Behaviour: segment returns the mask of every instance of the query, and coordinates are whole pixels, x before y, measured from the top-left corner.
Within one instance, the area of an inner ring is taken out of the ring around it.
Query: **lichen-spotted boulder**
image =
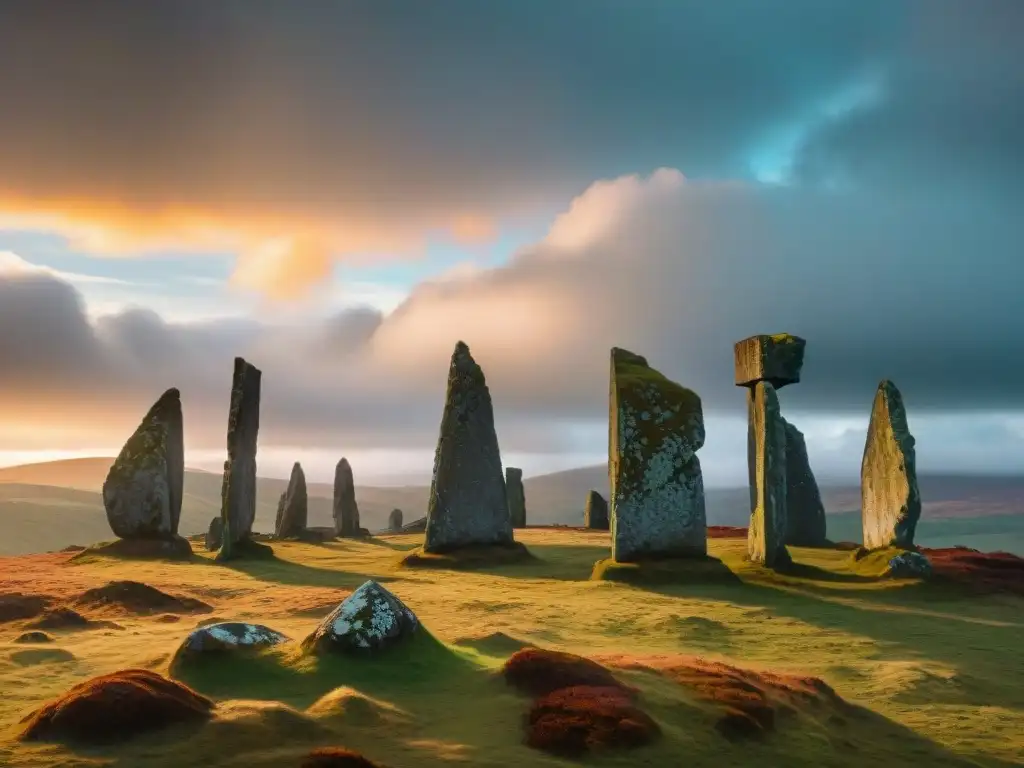
[[[182,502],[184,470],[183,424],[179,389],[171,388],[166,391],[147,412],[140,425],[125,444],[110,469],[101,490],[108,521],[113,532],[122,539],[172,538],[177,536]]]
[[[785,434],[785,458],[787,485],[786,497],[787,501],[786,544],[795,546],[818,547],[827,543],[825,510],[819,488],[810,466],[804,434],[793,425],[783,419]]]
[[[608,504],[604,497],[597,491],[591,490],[588,494],[584,511],[584,527],[595,530],[609,530],[609,519]]]
[[[229,652],[251,651],[269,647],[288,641],[288,637],[264,625],[239,622],[223,622],[207,625],[197,628],[187,636],[176,651],[173,663],[182,663],[204,656]]]
[[[359,537],[361,533],[359,509],[356,501],[353,472],[350,464],[347,459],[342,457],[336,466],[333,491],[333,504],[332,511],[337,535],[343,537]]]
[[[609,467],[611,486],[610,526],[612,535],[612,557],[617,562],[632,562],[650,557],[703,556],[707,554],[705,499],[701,468],[697,453],[705,439],[701,400],[696,393],[670,380],[649,366],[645,358],[623,349],[613,348],[611,352]]]
[[[894,578],[926,578],[932,575],[932,565],[924,554],[914,551],[908,551],[893,556],[888,562],[884,575]]]
[[[791,562],[786,546],[787,514],[786,439],[785,423],[782,418],[777,393],[771,383],[760,380],[748,395],[749,415],[748,440],[752,441],[754,486],[756,493],[756,502],[748,528],[748,559],[771,567],[785,566]]]
[[[904,403],[900,392],[891,381],[883,380],[877,388],[872,410],[862,462],[861,473],[863,543],[867,549],[876,549],[891,546],[907,549],[913,549],[916,529],[921,513],[921,498],[917,482],[915,440],[909,430]]]
[[[787,385],[799,382],[803,362],[806,343],[804,339],[788,334],[777,334],[773,335],[757,335],[741,340],[734,345],[735,381],[736,386],[752,387],[761,381],[768,381],[776,390]]]
[[[222,489],[222,544],[218,556],[218,560],[226,560],[240,555],[252,537],[252,528],[256,512],[256,459],[259,424],[262,371],[240,357],[235,357],[229,412],[227,438],[228,458],[225,462]]]
[[[296,462],[293,466],[287,488],[279,500],[275,525],[275,536],[281,539],[299,537],[306,531],[308,515],[308,501],[306,481],[300,462]]]
[[[468,346],[461,341],[456,344],[450,363],[445,402],[439,433],[427,513],[424,552],[441,553],[462,547],[486,545],[512,545],[514,541],[490,394],[482,371],[471,355]]]
[[[419,627],[419,621],[412,611],[388,590],[373,580],[369,580],[360,586],[331,613],[323,619],[316,629],[303,642],[303,648],[314,653],[377,651],[410,639]]]
[[[513,528],[526,528],[526,511],[525,492],[522,477],[522,469],[513,467],[506,467],[505,474],[506,494]]]

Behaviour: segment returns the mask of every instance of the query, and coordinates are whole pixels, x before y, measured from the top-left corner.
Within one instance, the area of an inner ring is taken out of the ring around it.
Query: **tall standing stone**
[[[782,419],[786,435],[785,459],[787,483],[787,505],[786,544],[795,546],[818,547],[827,543],[825,510],[819,488],[810,466],[804,434],[793,425]]]
[[[396,508],[391,511],[389,515],[389,530],[393,532],[401,532],[403,525],[403,510]]]
[[[275,527],[275,537],[280,539],[301,536],[307,527],[308,513],[308,497],[305,477],[300,463],[296,462],[293,466],[287,488],[280,498],[278,506]]]
[[[612,539],[612,557],[619,562],[633,562],[646,558],[678,556],[704,556],[707,552],[705,501],[701,468],[697,453],[705,439],[701,400],[696,393],[670,380],[649,366],[645,358],[623,349],[613,348],[611,352],[609,440],[609,469],[611,488],[610,524]]]
[[[183,421],[179,389],[171,388],[166,391],[147,412],[139,426],[125,444],[110,469],[101,490],[108,521],[113,532],[122,539],[177,538],[182,503],[184,470]]]
[[[756,495],[756,503],[748,529],[748,558],[771,567],[788,564],[790,560],[786,547],[787,497],[786,454],[786,432],[775,388],[766,380],[756,384],[749,398],[750,409],[749,422],[752,428]]]
[[[921,515],[921,501],[916,474],[915,440],[909,430],[904,403],[900,392],[891,381],[884,380],[879,384],[875,397],[862,461],[861,478],[863,541],[866,548],[871,549],[893,546],[909,549],[913,547],[916,527]]]
[[[490,395],[483,372],[471,355],[467,345],[460,341],[456,345],[451,359],[444,407],[440,426],[427,513],[424,552],[438,553],[473,545],[513,545],[514,539]]]
[[[592,489],[588,494],[584,511],[584,527],[589,529],[598,530],[609,530],[609,518],[608,503],[600,493]]]
[[[356,501],[353,471],[347,459],[343,457],[336,466],[334,479],[333,502],[333,515],[337,535],[341,537],[359,537],[361,533],[359,509]]]
[[[505,471],[505,483],[508,506],[513,528],[526,528],[526,511],[525,492],[522,480],[522,468],[508,467]]]
[[[228,458],[225,463],[222,490],[222,544],[217,558],[224,561],[240,554],[238,545],[250,543],[256,510],[256,458],[259,422],[261,371],[240,357],[235,357],[227,433]]]

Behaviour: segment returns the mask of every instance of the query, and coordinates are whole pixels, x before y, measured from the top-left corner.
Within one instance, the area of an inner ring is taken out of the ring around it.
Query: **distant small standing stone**
[[[392,532],[397,532],[401,531],[403,524],[403,513],[401,509],[396,508],[391,511],[389,518],[389,530]]]
[[[597,491],[592,490],[588,492],[584,513],[584,526],[589,529],[600,530],[609,530],[609,521],[608,504],[604,497]]]
[[[251,540],[256,511],[256,459],[260,411],[261,383],[261,371],[240,357],[235,357],[229,412],[227,441],[228,457],[225,463],[222,491],[222,545],[217,559],[224,560],[237,556],[236,545]]]
[[[775,388],[768,381],[760,381],[747,398],[750,408],[749,423],[751,428],[749,434],[753,441],[756,497],[756,506],[751,516],[748,532],[748,558],[772,568],[792,562],[785,547],[787,519],[786,433]]]
[[[214,551],[219,550],[222,545],[223,525],[223,519],[219,516],[211,519],[205,539],[205,546],[208,551]]]
[[[397,597],[375,581],[369,580],[361,585],[332,612],[322,620],[314,632],[303,641],[303,648],[314,653],[331,652],[352,652],[380,650],[409,639],[419,627],[418,618]]]
[[[513,467],[506,467],[505,475],[506,494],[513,528],[526,528],[526,511],[525,492],[522,479],[522,469]]]
[[[275,537],[281,539],[299,537],[304,533],[307,527],[308,511],[308,500],[305,476],[300,463],[296,462],[293,466],[287,488],[280,498],[277,511],[275,530]]]
[[[353,472],[348,460],[343,457],[336,466],[334,481],[333,502],[333,514],[337,535],[341,537],[357,537],[361,536],[359,509],[356,501]]]
[[[825,510],[819,488],[810,466],[804,435],[793,425],[783,419],[786,436],[787,517],[786,532],[786,543],[795,546],[817,547],[827,543]]]

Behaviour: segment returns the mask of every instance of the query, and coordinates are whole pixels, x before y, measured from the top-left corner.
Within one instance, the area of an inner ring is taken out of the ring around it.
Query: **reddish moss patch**
[[[105,743],[127,740],[140,733],[158,729],[174,724],[199,721],[209,717],[214,707],[214,702],[184,685],[144,669],[128,669],[91,679],[73,687],[62,696],[46,704],[22,720],[26,725],[18,738],[27,741],[59,741]]]
[[[534,696],[544,696],[563,688],[582,686],[618,689],[631,694],[633,690],[619,682],[607,668],[592,660],[569,653],[537,648],[527,648],[514,653],[503,666],[502,673],[507,683],[524,693]]]
[[[199,600],[186,597],[177,597],[140,582],[130,581],[113,581],[101,587],[86,590],[76,599],[76,604],[108,609],[121,613],[144,615],[156,613],[203,613],[212,610],[211,606]]]
[[[1024,558],[1005,552],[997,552],[985,553],[965,547],[951,548],[924,548],[920,550],[932,564],[934,577],[959,584],[979,592],[1001,592],[1024,595]]]
[[[4,623],[33,618],[43,613],[51,604],[51,598],[47,596],[19,593],[21,592],[0,594],[0,623]]]
[[[707,526],[707,538],[746,538],[749,530],[745,527],[723,526]]]
[[[384,768],[379,764],[374,762],[354,751],[339,747],[326,747],[313,750],[303,758],[299,768]]]
[[[568,757],[578,757],[594,749],[639,747],[651,742],[661,733],[658,725],[632,702],[630,694],[619,687],[573,686],[554,691],[536,700],[528,713],[526,743],[533,748]]]

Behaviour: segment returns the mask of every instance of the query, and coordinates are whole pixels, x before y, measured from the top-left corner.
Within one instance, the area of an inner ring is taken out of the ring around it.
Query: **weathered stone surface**
[[[889,561],[884,575],[894,578],[926,578],[932,575],[932,565],[924,554],[913,551],[908,551],[892,557]]]
[[[338,536],[345,537],[360,537],[360,517],[355,495],[354,479],[352,469],[347,459],[343,457],[336,466],[334,481],[333,504],[333,515]]]
[[[215,551],[221,549],[223,538],[223,519],[219,516],[211,519],[205,538],[204,544],[208,551]]]
[[[513,528],[526,528],[526,512],[525,491],[522,480],[522,469],[508,466],[505,471],[505,479],[506,495]]]
[[[177,536],[182,501],[184,470],[183,423],[179,390],[173,388],[167,390],[148,411],[137,429],[125,444],[109,471],[102,488],[102,493],[108,521],[113,532],[120,538],[163,538]]]
[[[705,556],[707,551],[705,501],[702,474],[697,453],[705,439],[701,400],[696,393],[670,380],[649,366],[645,358],[615,347],[611,351],[609,462],[611,489],[610,525],[612,537],[612,557],[618,562],[632,562],[647,558],[678,556]]]
[[[783,419],[786,439],[785,460],[787,484],[786,497],[787,510],[786,541],[787,545],[815,547],[827,544],[825,510],[819,489],[810,465],[804,435],[793,425]]]
[[[261,371],[240,357],[235,357],[227,435],[228,458],[225,463],[222,490],[222,545],[217,559],[225,560],[240,554],[245,547],[239,548],[234,545],[250,540],[256,509],[256,460],[260,405]]]
[[[864,546],[870,549],[893,546],[909,549],[913,548],[916,529],[921,513],[921,499],[917,481],[915,440],[909,431],[905,409],[901,394],[892,381],[882,380],[876,392],[861,467],[862,520]]]
[[[275,527],[275,536],[282,539],[302,536],[307,527],[308,511],[308,500],[305,476],[300,463],[296,462],[293,466],[286,491],[281,495],[278,506]]]
[[[418,617],[394,595],[375,581],[369,580],[361,585],[331,613],[323,619],[316,629],[303,642],[303,648],[313,652],[343,652],[380,650],[408,639],[415,633],[419,625]]]
[[[803,362],[806,343],[804,339],[787,334],[753,336],[738,342],[734,345],[735,381],[736,386],[753,387],[758,381],[768,381],[776,390],[786,385],[799,382]]]
[[[174,661],[179,662],[208,654],[254,650],[269,647],[288,641],[288,637],[264,625],[239,622],[222,622],[203,626],[190,633],[181,644],[175,654]]]
[[[600,530],[608,530],[610,526],[608,504],[602,495],[595,490],[591,490],[588,494],[584,512],[584,526],[589,529]]]
[[[397,508],[392,510],[389,516],[389,530],[393,532],[401,531],[403,524],[403,511]]]
[[[785,546],[787,521],[786,432],[775,388],[768,381],[761,381],[748,394],[750,434],[753,440],[754,469],[753,473],[756,492],[756,502],[748,529],[748,558],[771,567],[783,566],[791,562]]]
[[[426,525],[427,521],[426,517],[422,517],[403,525],[402,530],[403,533],[422,533],[426,531]]]
[[[512,544],[513,535],[490,394],[482,370],[472,357],[468,346],[460,341],[456,345],[450,364],[446,397],[435,455],[434,469],[428,506],[424,550],[429,553],[438,553],[464,546]]]

